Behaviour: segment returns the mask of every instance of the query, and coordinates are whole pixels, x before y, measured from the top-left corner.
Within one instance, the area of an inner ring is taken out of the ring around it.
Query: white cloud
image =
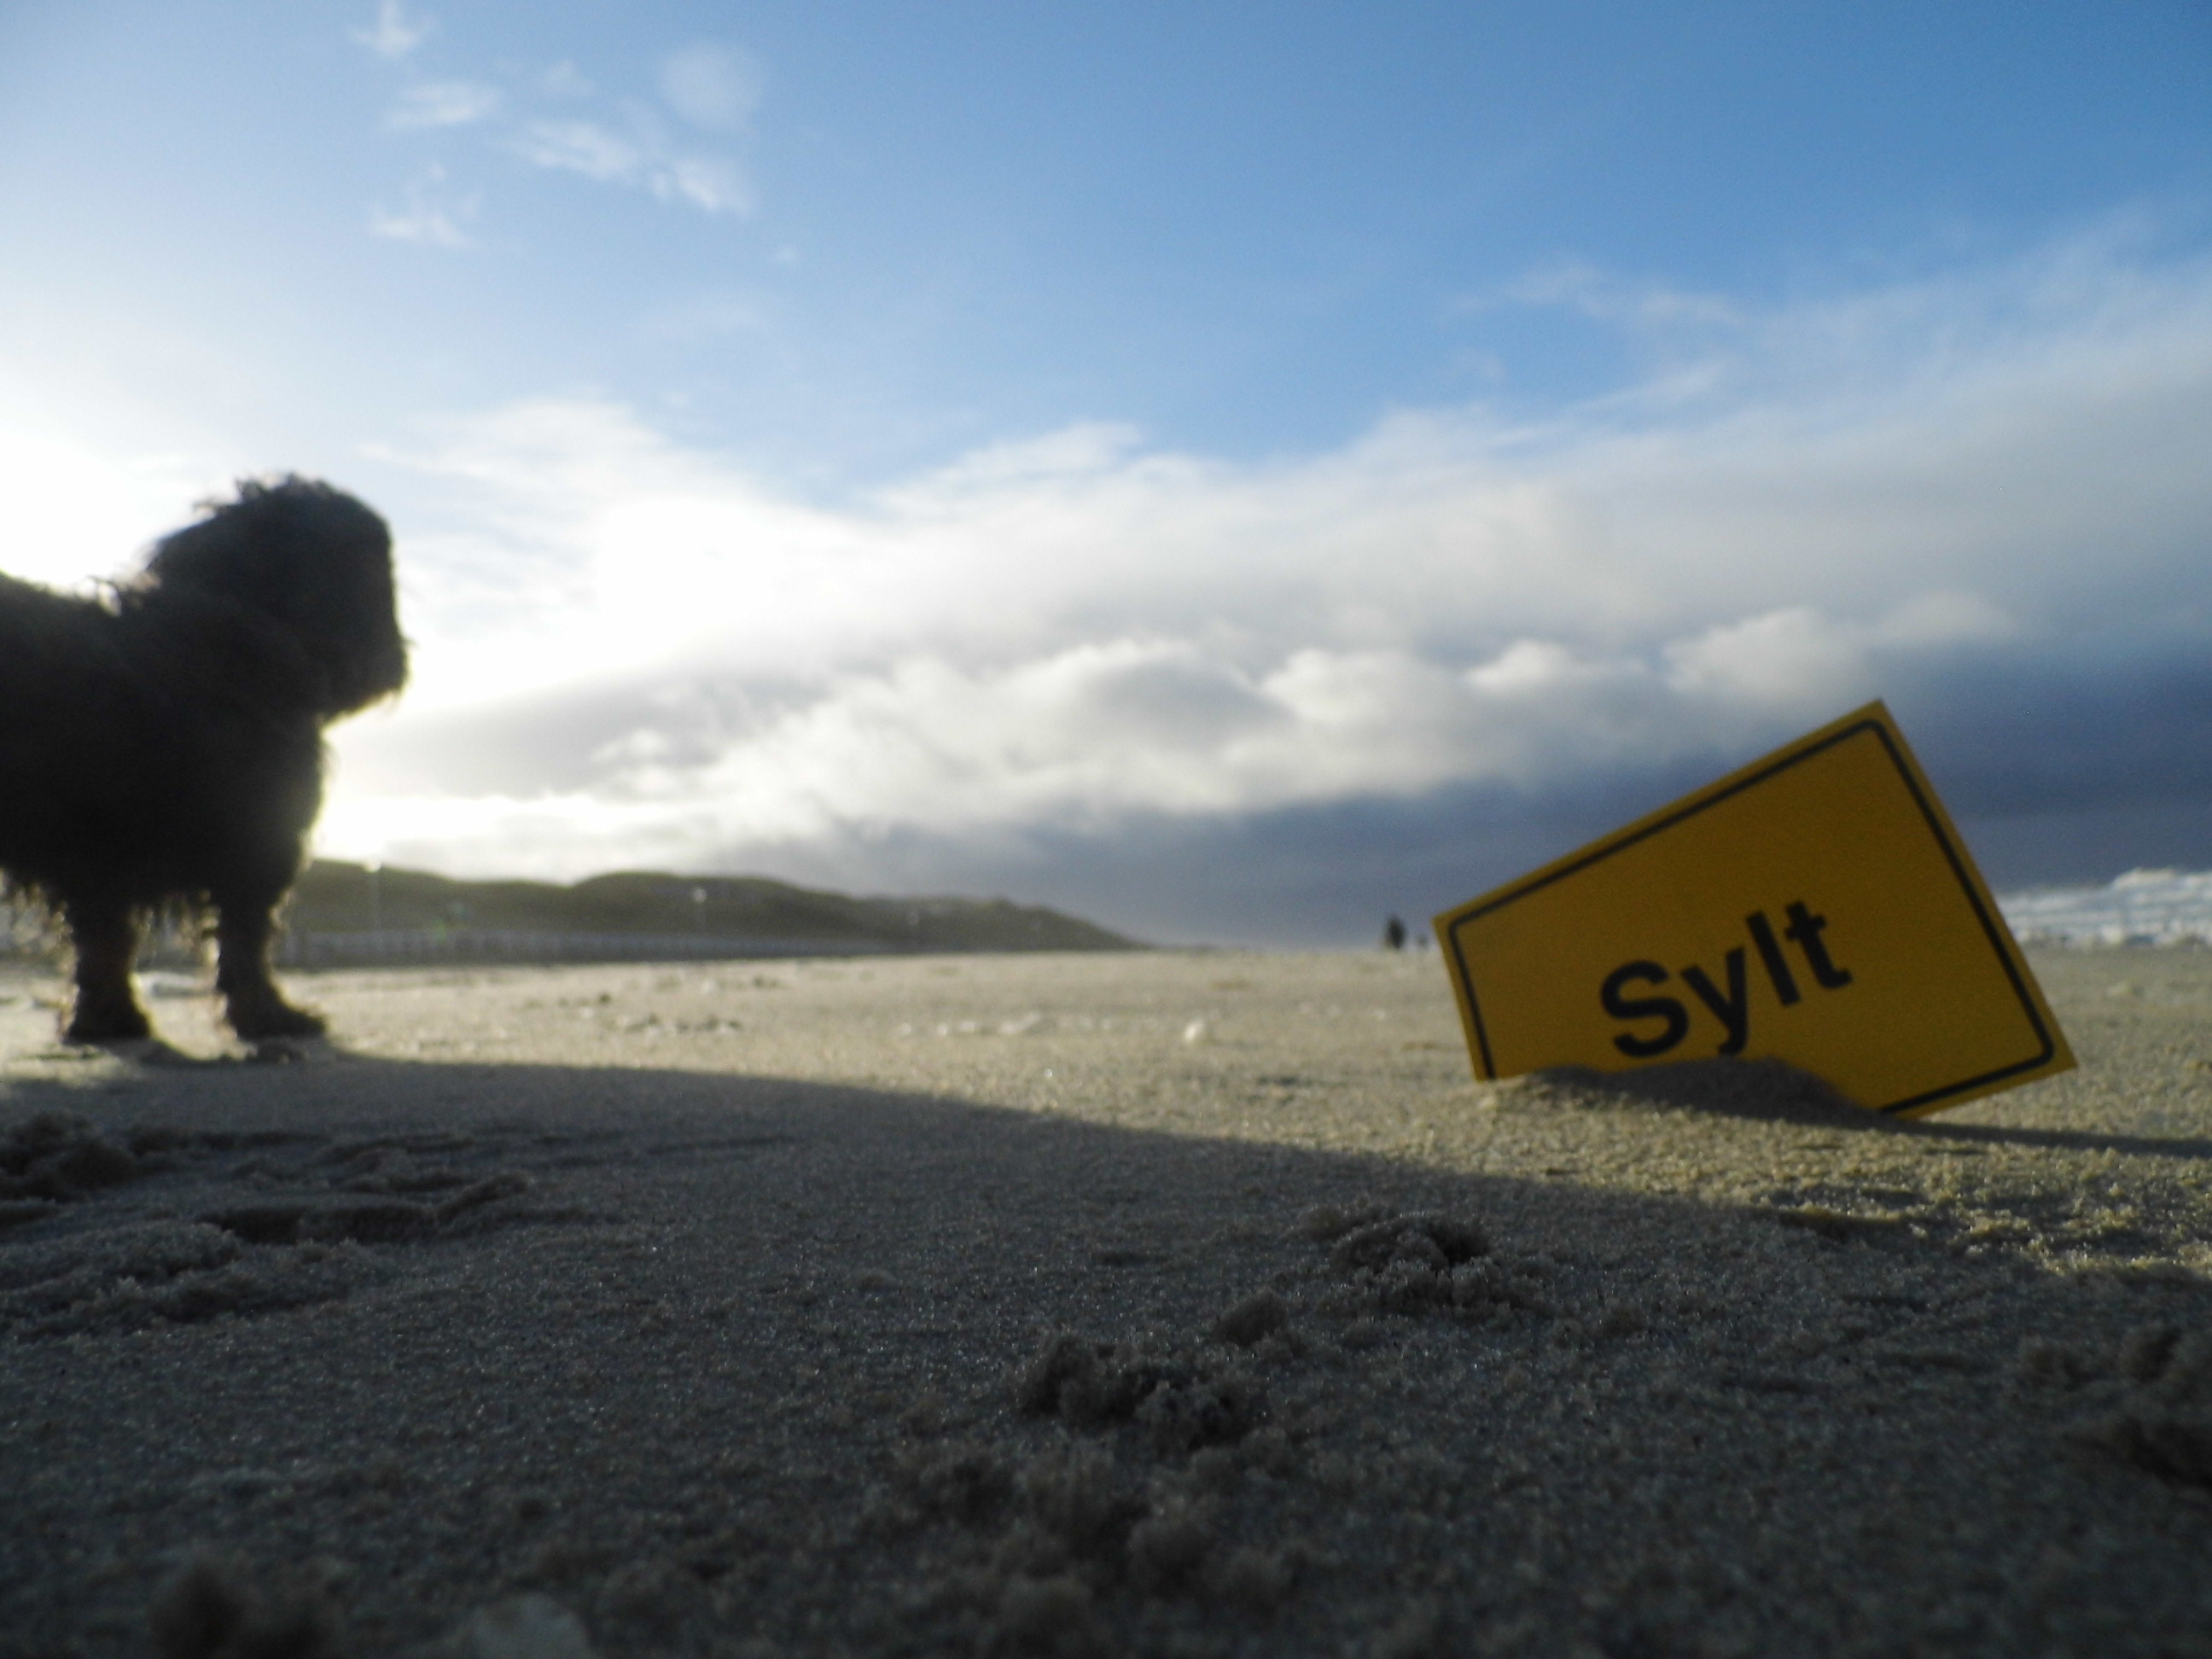
[[[584,120],[538,120],[528,123],[508,143],[513,152],[536,167],[576,173],[591,179],[646,190],[659,200],[687,204],[711,214],[748,215],[755,205],[750,185],[735,162],[723,156],[677,152],[669,149],[648,123],[639,123],[628,133],[617,132],[601,123]]]
[[[659,200],[685,202],[708,213],[750,214],[756,204],[750,183],[735,163],[725,158],[704,155],[677,156],[652,169],[648,186]]]
[[[714,216],[748,216],[755,210],[755,191],[740,161],[724,149],[702,149],[681,141],[657,106],[640,100],[602,100],[591,81],[565,59],[532,78],[510,76],[507,88],[467,77],[416,82],[403,88],[384,119],[391,131],[421,134],[482,126],[495,146],[536,167],[647,193],[655,199]],[[736,49],[702,44],[672,53],[661,63],[658,87],[663,103],[685,124],[734,136],[744,125],[759,95],[762,76],[757,61]],[[375,234],[431,244],[458,246],[466,241],[459,213],[411,204],[398,212],[379,208],[371,222]],[[374,30],[356,32],[356,38],[389,58],[405,57],[430,31],[428,21],[410,19],[394,0],[387,0]],[[557,115],[535,112],[550,106],[562,108]]]
[[[516,154],[536,167],[576,173],[592,179],[629,183],[636,178],[645,161],[640,146],[592,122],[579,120],[529,122],[511,143]]]
[[[1746,320],[1742,307],[1723,296],[1683,292],[1657,285],[1629,283],[1580,260],[1563,259],[1533,270],[1495,296],[1474,296],[1464,303],[1470,311],[1487,310],[1504,303],[1568,307],[1595,320],[1652,329],[1692,326],[1737,326]]]
[[[1812,607],[1792,606],[1709,629],[1692,638],[1669,642],[1664,649],[1670,683],[1680,690],[1723,702],[1740,702],[1799,710],[1807,715],[1860,700],[1868,694],[1868,660],[1859,629],[1839,626]]]
[[[2181,630],[2212,646],[2212,268],[2143,265],[2066,248],[2010,270],[1748,319],[1700,401],[1623,397],[1529,428],[1469,410],[1399,415],[1341,451],[1254,468],[1148,447],[1129,428],[1098,424],[990,447],[841,507],[797,501],[608,403],[545,399],[447,423],[390,459],[440,480],[469,506],[409,538],[420,673],[407,710],[350,755],[325,835],[331,848],[573,875],[626,861],[767,863],[775,849],[920,835],[975,842],[1096,833],[1146,817],[1214,818],[1480,785],[1537,797],[1627,768],[1728,762],[1860,702],[2000,652],[2136,651]],[[523,723],[553,700],[610,711],[554,782],[473,797],[464,763],[438,786],[380,784],[411,739],[488,709]]]
[[[727,131],[741,128],[760,100],[764,79],[758,63],[750,55],[712,43],[697,43],[670,54],[662,64],[659,79],[661,95],[668,106],[686,121],[709,130]]]
[[[400,0],[380,0],[374,25],[349,32],[352,39],[380,56],[394,61],[405,58],[436,29],[434,21],[425,15],[410,16]]]
[[[446,210],[415,202],[396,211],[379,208],[372,210],[368,225],[372,234],[384,238],[427,246],[457,248],[471,246],[470,240]]]
[[[432,247],[460,248],[473,245],[463,226],[479,211],[479,198],[473,195],[445,200],[445,170],[434,164],[404,190],[402,207],[395,210],[379,206],[372,210],[369,223],[372,234],[388,239]]]
[[[396,130],[422,130],[471,125],[488,118],[499,108],[502,97],[497,88],[477,82],[453,81],[415,85],[403,89],[395,106],[386,117],[386,125]]]

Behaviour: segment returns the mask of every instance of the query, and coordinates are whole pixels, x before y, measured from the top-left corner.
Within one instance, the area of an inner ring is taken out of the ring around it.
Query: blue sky
[[[2212,862],[2212,15],[2200,4],[1751,6],[88,3],[0,7],[0,478],[17,514],[0,567],[62,584],[112,570],[232,476],[295,467],[354,488],[394,522],[419,672],[405,700],[341,729],[324,850],[464,872],[575,876],[631,865],[759,871],[872,890],[1001,890],[1164,938],[1326,943],[1457,901],[1872,695],[1888,697],[1999,883],[2104,878],[2135,864]]]

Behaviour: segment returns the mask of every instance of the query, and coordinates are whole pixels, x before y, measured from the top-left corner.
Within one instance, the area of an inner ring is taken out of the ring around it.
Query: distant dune
[[[288,914],[287,959],[299,964],[435,956],[614,958],[653,957],[1125,950],[1143,948],[1139,942],[1047,908],[965,897],[858,897],[757,878],[629,872],[605,874],[568,885],[525,880],[461,881],[415,870],[318,860],[305,872]]]

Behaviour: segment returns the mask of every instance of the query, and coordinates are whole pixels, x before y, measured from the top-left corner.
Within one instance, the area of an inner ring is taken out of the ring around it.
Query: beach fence
[[[307,969],[453,963],[609,963],[873,956],[890,953],[892,947],[875,939],[586,932],[552,932],[452,927],[349,932],[287,932],[277,946],[276,961],[284,967]]]
[[[44,905],[17,896],[0,896],[0,962],[39,972],[51,969],[65,957],[65,933]],[[139,967],[155,969],[191,969],[199,963],[202,954],[201,930],[197,921],[176,909],[165,909],[153,916],[141,933],[137,961]]]

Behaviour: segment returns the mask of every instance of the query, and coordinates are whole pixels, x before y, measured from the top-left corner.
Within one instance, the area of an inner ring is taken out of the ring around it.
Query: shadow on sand
[[[2179,1271],[2042,1274],[2019,1255],[1899,1224],[1833,1231],[1777,1224],[1777,1212],[1228,1139],[1143,1133],[933,1097],[701,1073],[338,1058],[306,1066],[99,1064],[83,1081],[15,1080],[0,1091],[0,1650],[143,1651],[149,1602],[173,1620],[212,1596],[262,1651],[307,1654],[332,1630],[362,1653],[413,1651],[492,1602],[536,1595],[519,1617],[580,1620],[603,1653],[1216,1653],[2179,1652],[2199,1638],[2212,1523],[2207,1291]],[[1758,1112],[1714,1081],[1639,1074],[1647,1099],[1811,1127],[2074,1146],[2103,1139],[1888,1122],[1801,1091]]]
[[[1867,1134],[2194,1160],[2212,1158],[2212,1139],[2161,1138],[1959,1122],[1941,1115],[1905,1120],[1864,1109],[1817,1077],[1779,1060],[1711,1060],[1679,1062],[1607,1074],[1577,1066],[1531,1074],[1539,1080],[1583,1092],[1613,1095],[1662,1106],[1718,1115]]]

